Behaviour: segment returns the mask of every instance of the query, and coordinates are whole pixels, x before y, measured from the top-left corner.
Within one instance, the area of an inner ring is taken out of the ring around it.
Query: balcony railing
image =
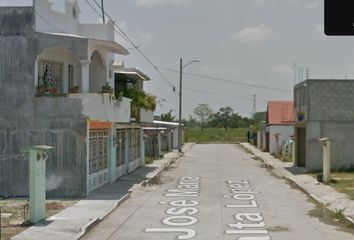
[[[113,99],[111,94],[107,93],[77,93],[73,94],[69,94],[68,97],[76,99],[81,99],[83,108],[82,109],[82,114],[86,116],[91,120],[100,121],[119,122],[123,123],[130,122],[130,105],[131,100],[127,98],[123,97],[119,99]]]

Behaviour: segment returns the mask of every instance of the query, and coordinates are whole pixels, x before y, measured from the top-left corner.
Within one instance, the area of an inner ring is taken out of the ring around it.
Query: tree
[[[224,108],[220,108],[219,111],[220,119],[223,126],[226,131],[231,127],[231,122],[233,113],[233,109],[230,107],[222,107]]]
[[[193,111],[196,116],[199,117],[199,118],[201,122],[201,130],[203,131],[209,118],[212,114],[212,110],[209,106],[208,104],[199,104]]]
[[[175,120],[175,116],[172,116],[172,114],[173,110],[171,110],[167,113],[163,114],[162,113],[160,117],[161,121],[172,122]]]

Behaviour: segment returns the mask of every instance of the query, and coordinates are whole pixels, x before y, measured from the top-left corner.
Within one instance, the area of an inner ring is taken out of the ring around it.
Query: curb
[[[326,209],[330,211],[333,211],[333,209],[329,208],[327,203],[322,202],[317,196],[313,194],[308,191],[302,186],[289,176],[287,176],[279,172],[280,171],[275,172],[277,168],[274,168],[272,164],[266,162],[262,157],[262,156],[257,155],[252,151],[253,150],[246,147],[246,146],[240,143],[240,146],[244,149],[251,153],[251,154],[255,156],[263,162],[267,168],[271,169],[271,171],[279,177],[281,177],[286,180],[295,185],[296,185],[297,188],[308,196],[313,200],[319,205],[323,205],[325,208]],[[350,223],[352,228],[354,228],[354,220],[352,217],[344,215],[344,221]]]
[[[161,173],[163,171],[178,159],[182,156],[183,156],[183,153],[179,153],[174,157],[169,160],[169,161],[164,164],[162,168],[161,168],[153,175],[139,184],[139,186],[144,187],[151,183],[153,181],[157,179]]]
[[[78,238],[76,239],[80,239],[82,237],[90,230],[94,227],[105,218],[109,215],[118,207],[129,198],[130,198],[131,192],[128,191],[128,193],[118,200],[116,202],[112,207],[113,208],[108,209],[105,213],[98,217],[93,219],[90,219],[90,221],[86,223],[82,226],[79,229],[78,234]]]

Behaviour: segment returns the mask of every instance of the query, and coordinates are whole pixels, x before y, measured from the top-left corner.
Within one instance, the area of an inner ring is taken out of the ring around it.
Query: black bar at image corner
[[[354,0],[325,0],[324,3],[325,5],[324,10],[325,34],[329,36],[354,36]]]

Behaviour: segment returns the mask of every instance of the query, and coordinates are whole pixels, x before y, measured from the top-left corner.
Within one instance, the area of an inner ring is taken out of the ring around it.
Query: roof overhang
[[[120,68],[122,69],[116,68],[114,71],[115,73],[124,75],[125,76],[130,79],[134,80],[135,81],[139,80],[143,81],[147,81],[151,80],[151,78],[139,70],[140,69],[134,68]]]
[[[88,41],[88,44],[93,44],[98,46],[109,52],[118,54],[123,55],[128,55],[129,53],[129,51],[119,44],[117,42],[104,40],[98,39],[86,38],[86,37],[68,33],[58,33],[46,32],[42,34],[45,34],[55,36],[66,37],[79,39],[83,39]]]
[[[126,49],[116,42],[112,41],[101,40],[95,39],[88,39],[89,44],[94,44],[104,49],[109,52],[118,54],[123,55],[127,55],[130,53]]]
[[[154,120],[153,123],[154,125],[167,126],[179,126],[179,123],[175,122],[169,122]],[[181,125],[183,125],[182,123]]]
[[[143,130],[157,130],[155,131],[167,130],[167,128],[161,127],[143,127]]]

